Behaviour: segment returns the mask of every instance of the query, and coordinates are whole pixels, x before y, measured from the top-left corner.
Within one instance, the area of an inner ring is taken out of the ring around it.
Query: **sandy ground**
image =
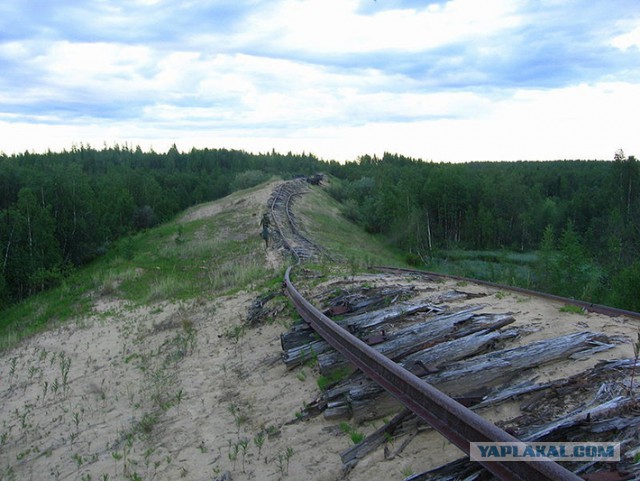
[[[280,360],[280,335],[292,320],[285,310],[262,326],[241,329],[254,294],[242,292],[235,295],[185,303],[165,302],[141,308],[113,298],[96,297],[92,316],[39,335],[0,355],[0,480],[274,480],[284,479],[329,481],[343,479],[339,454],[351,445],[350,438],[341,432],[336,423],[320,417],[296,423],[296,412],[318,395],[317,374],[310,367],[287,371]],[[587,330],[619,335],[625,339],[613,349],[584,360],[548,366],[540,370],[541,379],[563,378],[595,364],[599,359],[629,357],[640,324],[636,320],[559,312],[559,304],[470,284],[463,287],[453,282],[429,283],[380,275],[359,279],[370,284],[387,282],[416,284],[421,296],[433,296],[454,288],[486,294],[483,298],[449,303],[454,307],[468,303],[485,304],[484,312],[511,312],[526,334],[514,341],[514,345],[576,331]],[[381,449],[360,462],[347,478],[354,481],[395,480],[458,457],[458,451],[433,432],[423,432],[408,445],[401,456],[386,462]],[[261,189],[245,199],[231,197],[219,203],[206,205],[185,214],[184,220],[205,218],[220,212],[226,202],[265,206],[272,189]],[[492,419],[504,419],[514,415],[514,407],[507,404],[481,413]],[[274,268],[281,263],[282,255],[270,250],[263,255]],[[357,428],[367,434],[383,424],[381,420]]]

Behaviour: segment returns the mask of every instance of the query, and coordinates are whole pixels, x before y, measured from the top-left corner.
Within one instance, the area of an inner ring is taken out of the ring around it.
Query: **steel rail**
[[[452,399],[381,354],[325,316],[302,296],[291,282],[290,276],[291,266],[285,273],[285,286],[288,294],[302,318],[310,324],[314,330],[347,359],[443,435],[465,453],[470,454],[470,442],[520,442],[519,440]],[[551,460],[543,461],[480,461],[481,465],[497,477],[505,481],[581,481],[580,477]]]
[[[309,250],[312,257],[313,255],[313,250],[320,251],[323,250],[301,233],[295,224],[291,207],[292,201],[294,196],[303,194],[303,192],[287,192],[285,188],[291,182],[283,182],[278,188],[271,202],[270,208],[272,217],[277,230],[280,234],[286,250],[292,253],[298,265],[302,260],[301,251]],[[292,235],[299,240],[303,241],[302,246],[299,245],[295,246],[288,240],[284,234],[283,227],[278,220],[276,205],[279,201],[283,204],[284,212],[287,221],[290,227]],[[306,242],[307,246],[303,246]]]
[[[277,230],[279,232],[285,247],[289,251],[293,253],[296,258],[298,263],[300,262],[300,258],[296,252],[292,248],[285,236],[284,237],[282,228],[279,223],[275,214],[275,206],[278,200],[282,201],[281,196],[283,189],[286,184],[286,181],[279,186],[276,194],[273,198],[270,208],[272,217]],[[287,208],[286,206],[291,198],[287,198],[285,205],[285,209]]]
[[[624,316],[640,319],[640,313],[631,311],[569,298],[547,293],[514,286],[510,286],[487,281],[452,275],[414,269],[401,268],[382,266],[377,266],[373,268],[380,270],[424,275],[434,277],[464,281],[519,293],[550,300],[557,301],[583,308],[587,311],[607,315],[611,317]]]

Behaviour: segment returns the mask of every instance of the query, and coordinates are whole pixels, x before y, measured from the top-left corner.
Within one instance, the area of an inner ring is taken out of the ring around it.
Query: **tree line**
[[[344,214],[362,225],[367,231],[384,236],[407,253],[408,260],[420,265],[444,249],[541,251],[528,287],[640,311],[640,168],[634,156],[626,156],[621,150],[616,152],[612,161],[480,162],[455,164],[433,163],[387,153],[380,157],[363,156],[356,162],[341,165],[332,163],[328,169],[342,181],[331,187],[331,194],[342,203]]]
[[[115,146],[98,149],[83,145],[59,153],[0,155],[0,308],[56,284],[68,271],[107,252],[113,240],[167,220],[189,206],[223,197],[237,189],[252,187],[276,174],[284,178],[321,172],[334,176],[328,192],[341,203],[344,215],[404,251],[409,262],[421,266],[447,249],[538,251],[538,261],[527,287],[640,311],[640,167],[636,159],[618,150],[610,161],[588,161],[435,163],[388,153],[380,157],[365,155],[352,162],[321,161],[312,155],[281,154],[274,152],[258,154],[222,149],[196,149],[180,153],[174,145],[167,153],[143,152],[139,147]]]
[[[99,150],[82,145],[60,153],[0,155],[0,308],[55,285],[68,271],[105,253],[113,241],[123,236],[167,220],[189,206],[223,197],[235,190],[256,185],[274,175],[289,176],[316,172],[320,163],[313,155],[278,154],[274,152],[258,155],[236,150],[204,149],[181,153],[174,145],[167,153],[144,152],[139,148],[117,145]]]

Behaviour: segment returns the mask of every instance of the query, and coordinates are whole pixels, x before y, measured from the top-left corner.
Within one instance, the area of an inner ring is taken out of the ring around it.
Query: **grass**
[[[343,367],[344,368],[339,368],[327,375],[322,375],[318,378],[317,383],[318,387],[323,391],[335,384],[345,379],[349,376],[351,372],[349,368]]]
[[[522,253],[506,251],[473,251],[452,250],[448,251],[441,251],[425,266],[426,270],[495,282],[507,285],[515,285],[527,288],[532,288],[533,268],[538,256],[534,252]]]
[[[366,232],[344,217],[340,212],[340,204],[328,195],[319,189],[312,189],[309,193],[297,200],[296,205],[300,211],[299,224],[307,229],[308,237],[324,247],[335,260],[340,262],[353,271],[357,271],[373,265],[391,265],[401,267],[409,267],[404,261],[403,255],[394,251],[392,247]]]
[[[571,304],[567,304],[560,308],[559,307],[559,311],[565,313],[582,314],[586,313],[585,312],[584,308],[581,307],[576,305]]]
[[[73,319],[90,319],[94,301],[99,298],[112,298],[130,302],[136,305],[154,304],[166,300],[177,301],[214,297],[249,288],[259,288],[281,281],[281,274],[265,267],[262,256],[255,254],[263,250],[252,213],[241,205],[237,210],[227,210],[211,218],[184,223],[173,221],[115,242],[108,253],[91,264],[75,271],[57,287],[32,297],[3,311],[0,316],[0,351],[8,350],[24,339]]]

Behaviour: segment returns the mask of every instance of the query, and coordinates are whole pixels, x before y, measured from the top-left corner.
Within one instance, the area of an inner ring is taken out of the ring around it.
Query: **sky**
[[[312,153],[325,160],[347,161],[388,152],[434,161],[594,159],[612,159],[616,149],[640,157],[640,2],[636,0],[453,0],[449,1],[379,0],[4,0],[0,5],[0,153],[70,149],[81,144],[96,147],[127,144],[161,152],[175,144],[181,152],[204,147],[238,149],[253,152]]]

